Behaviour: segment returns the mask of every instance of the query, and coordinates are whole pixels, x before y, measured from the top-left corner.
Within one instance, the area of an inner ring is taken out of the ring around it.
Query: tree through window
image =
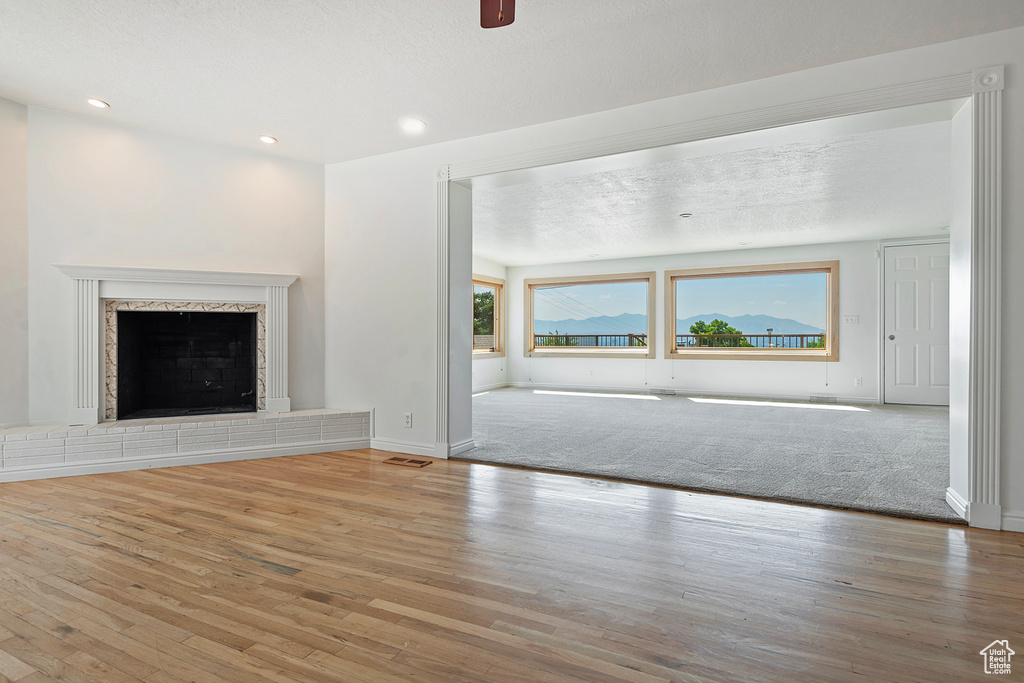
[[[503,354],[502,310],[504,281],[499,279],[478,275],[473,275],[473,349],[474,357],[482,357]]]
[[[667,344],[669,357],[722,358],[768,360],[838,360],[838,261],[666,271]]]

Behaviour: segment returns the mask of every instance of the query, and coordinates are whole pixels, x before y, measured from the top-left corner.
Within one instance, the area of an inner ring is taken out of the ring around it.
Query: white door
[[[949,405],[949,244],[943,243],[884,247],[884,399],[887,403],[938,405]]]

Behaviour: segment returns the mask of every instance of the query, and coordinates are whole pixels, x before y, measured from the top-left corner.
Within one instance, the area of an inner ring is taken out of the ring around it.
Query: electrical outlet
[[[412,428],[412,413],[407,411],[404,415],[404,428]]]
[[[854,382],[856,387],[862,387],[863,385],[863,378],[859,377],[855,377]]]
[[[859,315],[848,315],[843,317],[843,323],[846,325],[855,325],[859,324]]]

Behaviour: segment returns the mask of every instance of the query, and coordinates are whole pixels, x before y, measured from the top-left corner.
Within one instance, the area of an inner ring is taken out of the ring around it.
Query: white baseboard
[[[451,445],[450,450],[450,456],[456,456],[469,451],[475,448],[475,441],[471,438]]]
[[[1002,515],[1002,527],[1004,531],[1024,532],[1024,512],[1009,512]]]
[[[374,449],[419,456],[430,457],[439,457],[435,451],[434,444],[427,444],[397,441],[377,438],[371,438],[369,447]]]
[[[1001,506],[974,502],[968,504],[968,510],[967,521],[971,527],[975,527],[996,530],[1000,530],[1002,521]]]
[[[146,457],[85,463],[80,465],[64,465],[5,469],[0,474],[0,483],[137,470],[177,466],[206,464],[309,454],[358,449],[370,447],[370,440],[362,437],[335,441],[250,448],[239,448],[205,451],[162,457]]]
[[[489,391],[508,387],[510,384],[506,382],[492,384],[479,386],[474,386],[472,389],[472,393],[476,394],[477,393],[485,391]]]
[[[510,382],[505,386],[520,388],[571,391],[596,391],[626,393],[649,394],[653,390],[667,390],[674,391],[677,396],[704,396],[724,398],[799,401],[805,402],[809,400],[810,396],[806,394],[798,395],[745,393],[735,392],[730,393],[686,390],[674,387],[656,387],[652,386],[638,387],[594,385],[578,385],[552,384],[528,382]],[[880,400],[876,397],[861,397],[835,396],[837,403],[878,405]]]
[[[954,512],[963,519],[967,520],[968,505],[967,501],[960,494],[950,487],[948,486],[945,497],[947,503]]]

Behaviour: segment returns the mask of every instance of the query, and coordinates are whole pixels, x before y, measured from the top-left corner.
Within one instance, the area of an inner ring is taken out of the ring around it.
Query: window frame
[[[651,359],[656,358],[655,321],[656,309],[656,271],[647,272],[570,276],[524,279],[524,357],[571,358],[634,358]],[[647,282],[647,349],[636,347],[536,347],[534,329],[534,289],[557,285],[576,285],[624,283],[625,282]]]
[[[703,268],[665,271],[665,311],[666,359],[676,359],[800,361],[838,362],[839,358],[839,260],[826,261]],[[724,351],[719,347],[691,348],[681,349],[676,346],[676,281],[684,279],[702,279],[824,272],[826,276],[826,302],[827,310],[825,336],[826,345],[824,349],[757,349],[747,350],[739,346],[734,350]]]
[[[473,290],[478,285],[494,289],[495,293],[494,314],[494,351],[472,349],[472,359],[505,357],[505,345],[504,341],[505,331],[505,280],[484,275],[472,274]],[[475,318],[472,312],[470,317]]]

